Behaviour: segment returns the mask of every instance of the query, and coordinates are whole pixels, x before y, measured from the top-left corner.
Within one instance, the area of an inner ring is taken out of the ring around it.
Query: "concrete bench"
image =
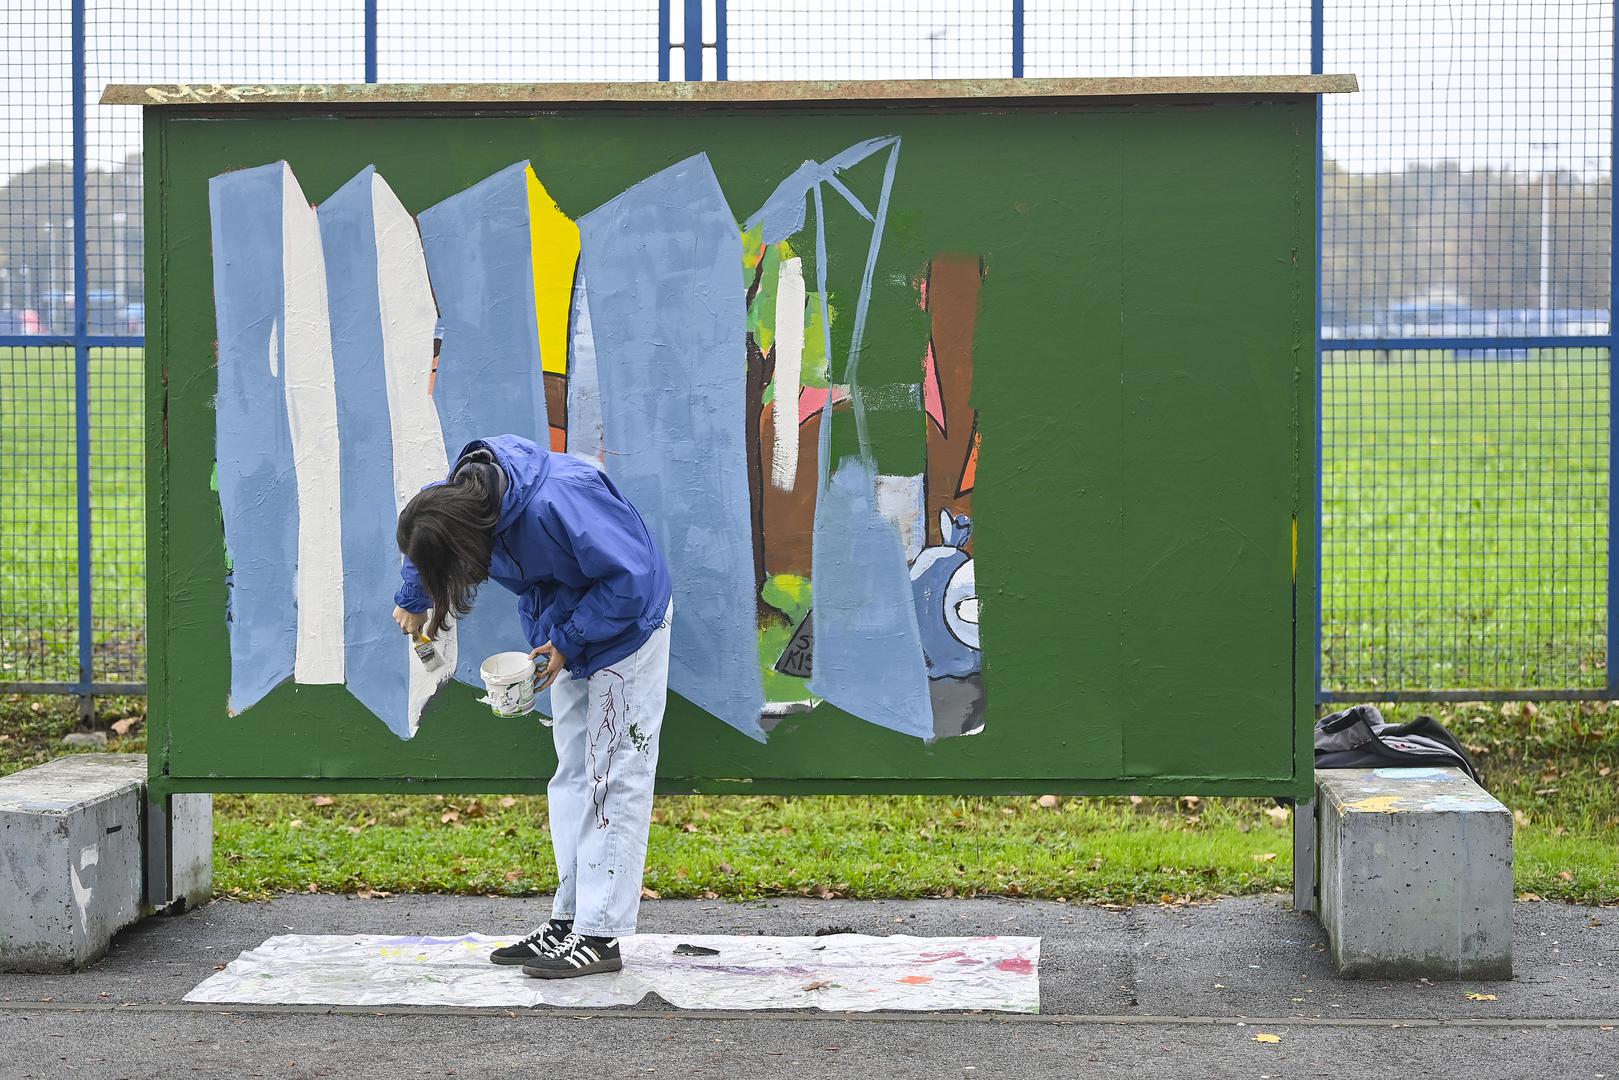
[[[1512,817],[1508,809],[1459,770],[1446,768],[1319,769],[1316,774],[1319,841],[1319,916],[1328,934],[1337,971],[1353,978],[1506,979],[1511,977],[1513,876]]]
[[[143,754],[91,754],[66,757],[0,779],[0,971],[65,971],[85,966],[105,956],[114,933],[154,910],[147,905],[144,867],[147,763]],[[169,838],[173,853],[173,884],[167,900],[195,906],[211,896],[211,796],[186,795],[173,797]]]

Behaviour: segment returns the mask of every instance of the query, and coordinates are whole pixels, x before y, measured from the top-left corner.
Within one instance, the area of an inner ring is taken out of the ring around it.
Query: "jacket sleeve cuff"
[[[576,663],[584,649],[586,643],[571,618],[568,622],[556,625],[552,632],[552,643],[560,648],[571,663]]]
[[[407,584],[397,591],[394,598],[397,606],[410,613],[417,614],[426,612],[431,606],[430,599],[423,594],[420,590],[414,589]]]

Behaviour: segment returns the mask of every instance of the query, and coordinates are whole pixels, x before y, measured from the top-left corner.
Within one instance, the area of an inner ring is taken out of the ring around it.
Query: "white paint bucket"
[[[506,717],[523,715],[533,711],[535,695],[533,684],[535,665],[527,653],[514,651],[496,654],[483,662],[479,671],[488,693],[480,701],[489,705],[496,716]]]

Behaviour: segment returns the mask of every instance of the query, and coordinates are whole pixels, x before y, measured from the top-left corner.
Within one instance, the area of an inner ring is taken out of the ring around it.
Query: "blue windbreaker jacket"
[[[669,568],[642,517],[599,469],[570,455],[546,451],[528,439],[508,434],[469,443],[456,462],[479,449],[490,451],[507,479],[496,526],[490,577],[517,595],[525,634],[532,648],[550,642],[565,655],[571,675],[584,678],[635,653],[664,621],[673,590]],[[396,603],[409,612],[424,612],[431,605],[412,562],[404,557]]]

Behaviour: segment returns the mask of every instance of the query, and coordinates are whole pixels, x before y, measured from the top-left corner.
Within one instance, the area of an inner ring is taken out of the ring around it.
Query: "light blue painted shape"
[[[317,208],[327,277],[339,431],[344,600],[345,683],[351,694],[401,738],[409,738],[408,693],[410,660],[391,616],[393,592],[399,587],[392,444],[378,287],[377,253],[372,198],[374,167],[368,166]]]
[[[282,210],[284,162],[212,177],[209,186],[218,354],[218,389],[216,401],[216,459],[229,571],[227,613],[231,658],[230,710],[234,714],[249,708],[294,672],[297,621],[295,584],[299,516],[291,440],[283,382],[283,255]]]
[[[580,219],[583,270],[595,347],[608,473],[649,523],[671,566],[675,598],[669,681],[671,689],[752,738],[765,740],[759,719],[764,697],[758,655],[752,530],[745,437],[745,299],[740,232],[706,156],[697,154],[651,177]]]
[[[1373,774],[1379,778],[1395,780],[1420,780],[1447,779],[1455,775],[1451,770],[1436,768],[1424,768],[1391,767],[1374,769]]]
[[[899,531],[877,511],[875,469],[866,428],[858,371],[865,321],[901,143],[896,136],[859,142],[824,162],[809,161],[784,180],[745,225],[760,226],[766,243],[788,239],[805,230],[811,203],[815,210],[815,261],[827,355],[832,356],[827,280],[828,249],[824,208],[827,187],[871,224],[849,349],[839,374],[849,389],[861,454],[834,467],[831,448],[832,409],[823,412],[818,445],[819,490],[814,529],[813,579],[815,648],[810,688],[814,694],[869,722],[930,740],[935,730],[916,600]],[[887,154],[875,213],[838,178],[845,170],[883,151]]]
[[[859,458],[848,458],[837,469],[817,500],[814,530],[813,571],[815,648],[810,688],[813,694],[869,722],[924,739],[933,738],[934,726],[928,680],[904,550],[898,530],[877,511],[874,466]]]
[[[422,212],[418,218],[430,279],[441,316],[443,336],[434,395],[451,467],[467,444],[479,438],[514,433],[547,447],[549,439],[535,309],[525,160],[519,162]],[[482,689],[479,666],[489,655],[524,647],[516,596],[494,583],[479,590],[475,610],[458,626],[457,680]]]
[[[805,228],[808,197],[823,183],[829,183],[863,217],[872,222],[872,214],[837,177],[841,172],[856,165],[881,150],[897,148],[899,139],[893,135],[866,140],[851,146],[824,162],[807,161],[779,184],[766,201],[745,223],[747,230],[763,224],[762,238],[765,243],[775,243],[789,238]]]

